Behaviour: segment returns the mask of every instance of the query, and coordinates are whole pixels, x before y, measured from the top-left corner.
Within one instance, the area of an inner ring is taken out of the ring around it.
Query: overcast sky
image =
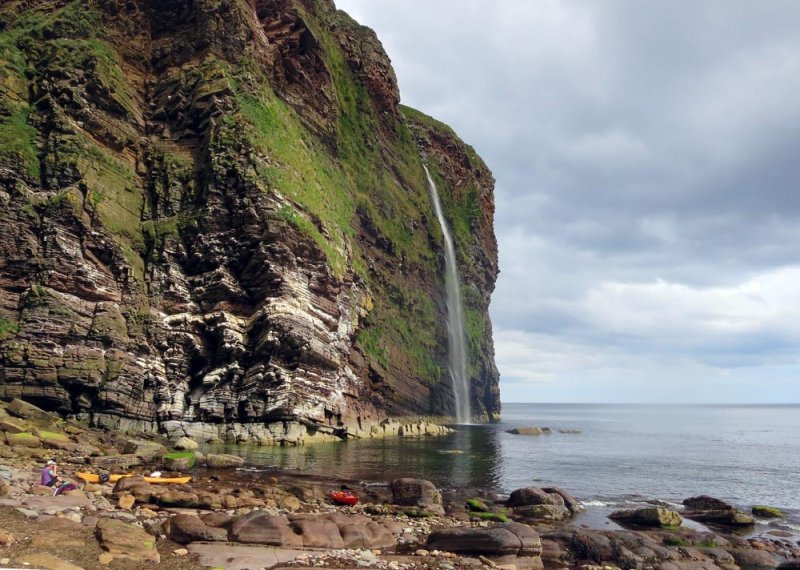
[[[497,178],[495,227],[499,243],[501,272],[491,307],[503,402],[800,402],[800,32],[800,1],[683,1],[423,0],[337,0],[337,5],[377,32],[396,69],[403,102],[448,123],[481,154]]]

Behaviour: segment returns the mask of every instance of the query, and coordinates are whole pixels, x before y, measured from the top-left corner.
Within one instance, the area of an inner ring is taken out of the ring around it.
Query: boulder
[[[41,440],[36,436],[30,432],[12,433],[5,433],[5,439],[8,445],[12,447],[18,447],[37,448],[41,447]]]
[[[554,494],[560,496],[564,503],[571,513],[575,514],[582,510],[581,504],[567,491],[559,487],[547,487],[541,489],[550,495]]]
[[[177,471],[182,472],[189,471],[195,464],[196,459],[192,452],[184,452],[180,454],[169,454],[164,457],[164,466],[169,471]]]
[[[20,418],[35,420],[51,419],[53,416],[40,408],[15,397],[8,405],[6,409],[9,413]]]
[[[197,494],[195,493],[169,489],[160,493],[158,501],[161,506],[172,507],[197,508],[201,508],[205,505],[201,505]]]
[[[731,504],[716,498],[704,495],[684,499],[683,504],[688,510],[695,511],[729,510],[734,508]]]
[[[648,527],[675,527],[680,526],[682,522],[682,518],[680,514],[674,511],[658,507],[649,507],[645,508],[616,511],[608,515],[611,519],[624,524]]]
[[[735,509],[728,509],[726,510],[713,510],[697,512],[686,512],[685,516],[693,520],[700,522],[724,526],[747,526],[755,524],[755,518],[748,513]]]
[[[303,539],[292,529],[286,516],[274,516],[262,511],[255,511],[234,519],[230,524],[230,540],[237,542],[270,545],[285,547],[303,547]]]
[[[513,513],[518,516],[533,519],[537,519],[547,521],[562,521],[570,518],[571,513],[567,507],[563,505],[529,505],[513,508]]]
[[[55,449],[73,452],[78,449],[78,444],[71,441],[67,435],[62,433],[39,430],[37,433],[38,437],[40,438],[44,448],[49,449]]]
[[[99,519],[96,528],[96,536],[102,547],[115,558],[121,558],[133,560],[160,563],[160,557],[155,547],[155,538],[139,526],[114,519]]]
[[[545,433],[549,433],[551,431],[549,429],[545,430],[539,427],[523,427],[517,428],[506,430],[507,433],[518,435],[541,435]]]
[[[434,514],[443,514],[442,501],[441,495],[433,483],[424,479],[403,478],[392,481],[390,485],[392,493],[392,503],[403,506],[413,506],[420,507]]]
[[[769,506],[761,505],[756,506],[752,507],[752,514],[764,518],[784,518],[784,514],[779,508]]]
[[[125,510],[131,510],[135,504],[136,500],[134,496],[130,494],[124,493],[125,494],[120,494],[117,500],[117,504],[118,508]]]
[[[454,527],[436,530],[430,534],[426,543],[426,548],[430,550],[434,549],[443,550],[460,554],[495,556],[515,555],[532,557],[541,555],[541,542],[537,533],[530,527],[517,523],[508,523],[489,528],[471,527]]]
[[[228,526],[233,519],[233,517],[225,513],[215,512],[200,515],[201,520],[207,525],[214,527],[224,527]]]
[[[123,477],[117,480],[114,486],[113,491],[114,493],[118,493],[122,492],[127,491],[132,488],[141,485],[145,485],[149,486],[150,484],[145,481],[143,475],[135,475],[128,477]]]
[[[244,459],[238,456],[227,454],[209,454],[205,456],[206,466],[211,469],[223,469],[238,468],[244,466]]]
[[[193,440],[189,438],[184,436],[175,441],[173,447],[178,450],[184,450],[191,451],[196,450],[199,446],[199,444]]]
[[[221,541],[223,542],[228,540],[228,532],[223,528],[209,526],[202,520],[196,516],[185,514],[179,514],[165,521],[165,531],[168,537],[176,542],[183,544],[200,541],[206,542]]]
[[[133,455],[144,460],[151,460],[156,457],[167,453],[167,450],[165,446],[157,442],[145,440],[134,439],[126,442],[123,448],[122,453],[126,455]]]
[[[565,502],[561,495],[556,493],[549,493],[538,487],[533,486],[514,490],[505,504],[510,507],[516,507],[532,505],[559,505],[564,506]]]

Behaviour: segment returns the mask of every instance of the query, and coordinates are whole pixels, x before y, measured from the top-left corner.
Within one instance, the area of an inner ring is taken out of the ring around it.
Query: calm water
[[[400,476],[424,477],[446,487],[485,487],[504,493],[523,486],[561,486],[589,505],[619,504],[645,498],[678,502],[687,497],[706,493],[746,507],[756,504],[769,504],[789,511],[794,525],[800,522],[800,406],[672,406],[548,404],[504,404],[502,423],[494,425],[456,426],[457,432],[447,437],[412,440],[396,439],[355,441],[292,448],[248,447],[229,448],[254,464],[350,478],[385,481]],[[511,435],[504,430],[527,426],[547,426],[556,429],[580,430],[578,434],[555,433],[538,436]]]

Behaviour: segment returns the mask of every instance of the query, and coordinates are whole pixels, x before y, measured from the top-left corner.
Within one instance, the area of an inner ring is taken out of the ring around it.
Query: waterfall
[[[450,229],[444,216],[437,188],[426,165],[423,164],[434,209],[444,237],[445,253],[445,276],[448,342],[449,370],[454,391],[457,423],[462,424],[470,423],[471,419],[469,380],[467,372],[467,364],[466,341],[463,306],[461,298],[454,244]]]

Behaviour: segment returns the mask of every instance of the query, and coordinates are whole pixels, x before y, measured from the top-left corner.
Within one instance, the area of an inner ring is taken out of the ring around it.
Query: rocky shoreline
[[[67,570],[99,568],[273,568],[380,568],[392,570],[479,568],[618,568],[622,570],[732,570],[756,568],[800,568],[800,547],[797,537],[778,531],[750,538],[735,531],[752,523],[752,516],[710,496],[688,499],[681,513],[662,505],[612,514],[623,530],[597,530],[572,523],[583,506],[564,489],[531,487],[515,490],[507,499],[486,491],[436,488],[431,482],[412,478],[370,483],[340,479],[333,474],[325,478],[286,473],[242,470],[243,460],[236,456],[197,453],[193,439],[185,438],[168,442],[149,437],[133,437],[55,418],[28,404],[3,405],[0,423],[6,445],[0,445],[0,565]],[[65,477],[74,480],[75,471],[130,471],[139,474],[111,484],[83,484],[81,489],[53,497],[51,488],[38,485],[38,471],[48,458],[57,458]],[[359,505],[343,507],[334,505],[327,495],[344,484],[362,497]],[[156,485],[141,477],[158,468],[165,477],[180,473],[193,476],[187,485]],[[683,516],[703,523],[690,528],[681,525]]]

